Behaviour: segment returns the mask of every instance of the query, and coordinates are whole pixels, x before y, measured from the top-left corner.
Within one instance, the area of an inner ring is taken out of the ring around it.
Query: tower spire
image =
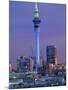
[[[38,18],[39,20],[39,14],[37,2],[35,4],[34,14],[34,18]]]
[[[36,1],[35,4],[35,10],[38,11],[38,6]]]
[[[35,3],[34,14],[34,20],[33,18],[34,26],[35,28],[39,27],[40,19],[39,15],[38,6],[37,2]]]

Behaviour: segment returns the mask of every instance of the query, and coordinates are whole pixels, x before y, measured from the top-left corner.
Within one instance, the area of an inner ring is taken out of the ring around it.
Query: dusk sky
[[[35,55],[35,36],[33,24],[32,20],[33,20],[34,7],[34,3],[30,2],[24,2],[14,1],[10,1],[9,6],[9,62],[13,64],[14,65],[16,65],[17,59],[18,56],[23,55],[28,56]],[[65,39],[66,35],[65,37],[66,31],[66,6],[63,4],[52,4],[42,3],[38,3],[39,13],[41,21],[40,26],[40,48],[42,52],[42,54],[45,60],[46,60],[46,49],[47,45],[55,45],[57,49],[58,64],[59,63],[64,63],[66,62],[65,57],[65,45],[66,37]],[[33,47],[33,51],[32,49]]]

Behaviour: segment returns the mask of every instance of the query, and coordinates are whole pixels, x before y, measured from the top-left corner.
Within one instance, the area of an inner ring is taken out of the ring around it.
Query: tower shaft
[[[35,28],[35,35],[36,47],[36,62],[37,68],[40,67],[40,33],[39,28]],[[37,30],[36,31],[36,29],[37,29]]]

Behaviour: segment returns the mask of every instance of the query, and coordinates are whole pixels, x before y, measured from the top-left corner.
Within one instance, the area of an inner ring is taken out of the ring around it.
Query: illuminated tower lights
[[[40,30],[39,25],[41,21],[39,15],[39,13],[37,3],[35,3],[34,16],[33,22],[34,24],[35,37],[35,42],[36,40],[35,44],[36,42],[35,46],[36,44],[36,69],[37,73],[39,68],[40,68]]]

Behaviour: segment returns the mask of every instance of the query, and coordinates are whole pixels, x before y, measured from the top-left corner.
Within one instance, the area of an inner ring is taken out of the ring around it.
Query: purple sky
[[[10,18],[9,25],[9,50],[10,48],[9,53],[9,59],[10,63],[13,63],[11,64],[16,65],[16,62],[17,56],[21,55],[25,55],[28,56],[32,55],[32,47],[33,49],[33,55],[35,55],[35,47],[34,38],[35,40],[34,34],[33,21],[32,23],[33,18],[34,4],[35,3],[25,2],[20,2],[14,1],[10,1],[9,6],[9,20]],[[57,49],[58,63],[65,63],[65,41],[66,25],[66,20],[65,22],[66,16],[66,6],[63,4],[51,4],[43,3],[39,3],[38,5],[40,17],[42,22],[41,21],[40,28],[40,47],[45,60],[46,60],[46,46],[48,45],[52,45],[50,44],[56,45]]]

